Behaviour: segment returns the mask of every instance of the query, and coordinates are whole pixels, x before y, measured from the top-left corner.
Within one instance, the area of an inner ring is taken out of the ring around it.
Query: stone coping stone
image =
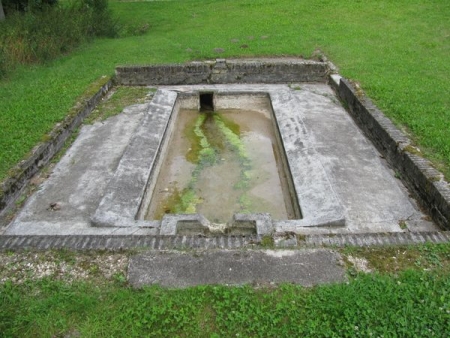
[[[119,85],[182,85],[205,84],[251,83],[326,82],[329,71],[329,63],[295,58],[260,58],[251,60],[241,59],[217,59],[213,61],[198,61],[182,64],[120,66],[116,67],[116,79]]]
[[[339,254],[331,250],[325,249],[306,249],[304,250],[265,250],[243,251],[230,250],[183,252],[170,251],[160,252],[151,251],[131,257],[128,269],[128,282],[135,287],[141,287],[145,285],[157,285],[170,288],[183,288],[200,285],[222,284],[229,285],[241,285],[246,284],[267,285],[283,283],[292,283],[310,287],[317,284],[346,282],[345,267]]]
[[[154,168],[164,140],[164,136],[174,108],[177,96],[176,92],[164,90],[158,90],[155,95],[141,124],[137,129],[130,143],[127,147],[100,203],[92,219],[92,225],[99,227],[109,227],[113,226],[124,227],[134,226],[153,227],[150,222],[135,220],[151,173]]]
[[[230,234],[243,235],[248,234],[271,235],[275,230],[273,221],[270,214],[266,213],[254,213],[250,214],[233,214],[233,220],[230,225],[210,223],[202,214],[165,214],[161,222],[160,235],[172,236],[179,235],[190,235],[199,234],[207,236],[219,236],[225,234],[232,235]]]

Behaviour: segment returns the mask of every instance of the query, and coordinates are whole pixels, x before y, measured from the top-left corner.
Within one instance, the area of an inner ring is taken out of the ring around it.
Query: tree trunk
[[[3,21],[5,18],[5,16],[3,8],[2,1],[0,0],[0,21]]]

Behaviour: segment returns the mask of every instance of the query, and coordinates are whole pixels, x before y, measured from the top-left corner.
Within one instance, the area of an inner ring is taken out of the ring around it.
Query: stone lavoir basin
[[[174,91],[160,88],[152,101],[156,111],[145,119],[135,133],[92,220],[95,226],[158,226],[161,234],[227,234],[272,233],[276,222],[296,226],[345,225],[343,210],[331,187],[324,171],[312,153],[294,145],[301,140],[301,145],[308,147],[309,141],[307,134],[300,135],[303,129],[301,120],[289,118],[296,101],[289,90],[265,91],[194,90],[188,91]]]
[[[297,84],[212,84],[159,86],[151,102],[127,107],[121,114],[82,128],[78,137],[47,179],[33,195],[4,232],[8,235],[145,235],[161,236],[190,235],[213,236],[219,235],[326,234],[346,234],[437,230],[435,226],[419,208],[381,155],[364,135],[340,103],[331,87],[324,83],[301,83]],[[56,211],[51,205],[59,205]]]

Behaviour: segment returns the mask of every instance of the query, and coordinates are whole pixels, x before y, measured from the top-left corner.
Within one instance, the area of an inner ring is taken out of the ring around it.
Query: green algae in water
[[[192,173],[192,177],[187,186],[181,193],[177,191],[167,198],[165,213],[195,213],[197,209],[196,206],[203,201],[196,193],[196,189],[195,184],[205,166],[211,166],[216,164],[218,160],[218,155],[224,152],[228,146],[237,156],[242,167],[241,171],[240,180],[234,185],[235,189],[243,189],[249,186],[251,162],[248,156],[245,148],[239,136],[240,126],[228,119],[223,118],[219,113],[201,113],[195,120],[194,124],[187,125],[185,129],[185,134],[191,142],[191,147],[186,155],[186,159],[190,162],[195,162],[196,166]],[[250,207],[248,199],[241,197],[238,199],[241,212],[249,212]]]
[[[236,153],[240,162],[241,170],[241,175],[240,179],[234,186],[235,189],[242,189],[246,188],[250,185],[251,177],[250,170],[252,166],[251,161],[249,157],[246,149],[240,137],[233,132],[225,123],[223,117],[218,114],[217,113],[214,117],[215,122],[219,130],[222,134],[228,144]],[[240,202],[242,210],[248,210],[250,206],[248,205],[243,205]],[[238,200],[241,201],[241,198]]]
[[[194,128],[194,133],[198,141],[199,147],[195,147],[198,149],[197,160],[197,165],[192,174],[192,177],[187,186],[181,194],[178,202],[174,204],[173,208],[168,209],[170,213],[195,213],[197,204],[203,201],[196,194],[195,184],[203,168],[206,166],[212,165],[217,162],[216,151],[211,146],[201,127],[208,117],[206,114],[200,114],[195,121]]]
[[[185,189],[180,197],[180,201],[174,207],[175,214],[176,213],[188,213],[188,214],[197,212],[196,211],[196,205],[201,202],[201,199],[196,195],[194,190],[192,188],[189,188]]]
[[[175,206],[181,203],[181,195],[179,190],[175,188],[173,192],[159,203],[158,207],[157,208],[154,213],[154,218],[157,219],[161,219],[165,215],[163,214],[175,213]]]
[[[154,190],[151,204],[147,212],[146,219],[160,219],[166,214],[202,213],[210,221],[221,223],[227,222],[236,213],[269,212],[277,219],[284,219],[288,217],[275,158],[273,147],[274,137],[271,127],[271,121],[267,116],[256,111],[236,110],[226,110],[222,112],[201,113],[191,110],[182,110],[179,115],[175,130],[171,137],[171,146]]]
[[[187,161],[194,164],[198,163],[200,156],[200,152],[204,149],[208,147],[204,140],[206,134],[207,136],[209,144],[209,148],[223,150],[226,145],[223,137],[217,137],[217,133],[211,131],[211,120],[221,112],[212,112],[210,113],[199,113],[200,117],[187,123],[183,131],[190,145],[190,147],[185,156]],[[235,135],[240,136],[240,126],[233,121],[221,115],[221,119],[227,128],[232,131]],[[208,155],[212,155],[211,150],[210,150]]]

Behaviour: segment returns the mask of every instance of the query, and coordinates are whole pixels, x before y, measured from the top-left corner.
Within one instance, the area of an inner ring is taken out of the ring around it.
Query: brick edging
[[[30,235],[2,235],[0,239],[0,251],[45,250],[58,249],[81,250],[105,250],[146,249],[150,250],[189,249],[222,249],[269,248],[263,244],[264,236],[257,235],[245,236],[225,236],[213,237],[191,236],[160,236],[126,235],[107,236],[99,235],[48,235],[44,236]],[[406,245],[430,243],[450,243],[450,231],[444,231],[434,232],[376,233],[324,235],[307,235],[300,238],[295,238],[288,246],[276,245],[277,247],[286,248],[321,247],[336,247],[353,246],[362,247],[371,246]]]

